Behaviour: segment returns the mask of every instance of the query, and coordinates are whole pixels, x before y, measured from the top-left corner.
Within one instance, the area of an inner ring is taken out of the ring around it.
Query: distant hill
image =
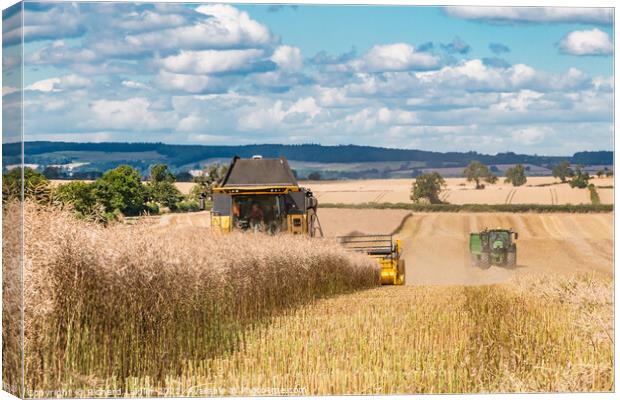
[[[596,165],[613,165],[613,151],[580,152],[562,157],[519,154],[509,152],[492,155],[473,152],[440,152],[352,145],[324,146],[316,144],[287,145],[279,144],[259,144],[235,146],[187,145],[156,143],[85,143],[36,141],[24,143],[25,163],[41,166],[74,164],[76,170],[106,170],[122,163],[129,164],[145,172],[155,162],[165,162],[177,171],[198,168],[206,161],[216,159],[227,160],[234,156],[249,157],[258,154],[268,158],[283,156],[290,160],[298,162],[328,164],[314,168],[322,170],[335,170],[329,165],[352,163],[368,163],[368,174],[361,174],[366,176],[382,170],[383,163],[388,163],[393,170],[396,164],[404,171],[420,168],[447,168],[462,167],[474,159],[490,165],[528,164],[547,168],[562,160],[568,160],[573,164]],[[18,163],[21,147],[19,143],[3,144],[4,166]]]

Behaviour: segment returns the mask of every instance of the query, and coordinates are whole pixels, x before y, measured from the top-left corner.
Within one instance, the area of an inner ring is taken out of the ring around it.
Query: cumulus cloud
[[[610,129],[613,125],[613,76],[592,76],[576,68],[550,72],[521,62],[512,65],[498,56],[510,50],[501,43],[490,43],[491,58],[470,58],[467,43],[457,37],[449,44],[427,41],[433,38],[415,38],[423,44],[415,47],[406,43],[376,44],[364,52],[348,51],[337,55],[321,51],[306,59],[301,49],[272,34],[268,27],[233,6],[166,4],[75,3],[75,13],[85,31],[80,40],[52,40],[32,46],[25,58],[27,71],[52,71],[27,87],[25,125],[33,140],[46,138],[120,140],[158,140],[170,142],[246,143],[265,142],[297,143],[301,142],[377,144],[396,147],[419,146],[441,150],[530,151],[557,153],[611,145]],[[18,84],[6,81],[5,100],[19,96],[10,89]],[[35,12],[51,12],[58,4],[49,4]],[[610,57],[599,61],[611,63]]]
[[[167,57],[159,61],[159,64],[168,71],[176,73],[194,74],[198,75],[245,71],[251,70],[253,64],[261,59],[264,55],[263,51],[259,49],[248,49],[244,50],[224,50],[182,51],[177,55]]]
[[[31,84],[25,87],[25,90],[45,92],[57,92],[68,89],[80,89],[88,86],[92,83],[90,79],[73,74],[63,76],[45,79]]]
[[[541,127],[533,126],[519,129],[512,133],[512,137],[515,141],[525,145],[529,146],[540,143],[542,141],[549,135],[553,133],[553,129],[549,127]]]
[[[444,7],[444,11],[448,16],[465,19],[494,22],[518,22],[541,23],[587,23],[613,25],[613,8],[588,8],[566,7],[497,7],[475,6],[452,6],[450,7]]]
[[[281,69],[289,71],[297,71],[303,68],[303,60],[301,52],[299,48],[291,46],[286,45],[282,45],[277,47],[272,56],[271,60],[277,64]]]
[[[361,57],[351,61],[344,65],[344,68],[359,72],[403,71],[408,70],[426,70],[434,68],[439,65],[440,58],[430,53],[417,52],[414,46],[404,43],[394,43],[396,44],[378,45],[374,46]]]
[[[560,41],[559,46],[560,49],[563,53],[580,56],[593,55],[609,55],[613,53],[613,45],[608,34],[607,33],[596,28],[589,30],[583,30],[570,32]]]

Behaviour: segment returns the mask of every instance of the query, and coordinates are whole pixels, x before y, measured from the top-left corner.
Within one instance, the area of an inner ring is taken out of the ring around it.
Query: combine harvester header
[[[405,262],[401,257],[402,250],[400,240],[394,240],[392,235],[351,235],[338,237],[341,244],[347,249],[352,251],[364,253],[377,260],[381,267],[381,284],[386,285],[401,285],[405,284]]]

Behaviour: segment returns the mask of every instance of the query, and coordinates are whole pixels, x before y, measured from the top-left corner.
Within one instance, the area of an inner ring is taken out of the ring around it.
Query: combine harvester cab
[[[495,229],[485,229],[478,233],[470,233],[469,247],[470,249],[471,265],[486,269],[493,265],[512,268],[517,266],[517,249],[515,241],[518,239],[518,233],[508,229],[497,228]]]
[[[274,234],[282,232],[307,235],[311,237],[323,236],[317,213],[318,202],[310,190],[300,187],[285,158],[273,159],[264,159],[260,156],[255,156],[250,159],[245,159],[235,156],[220,187],[213,189],[213,206],[211,214],[211,226],[213,230],[224,233],[235,230],[248,231],[259,231]]]
[[[394,240],[392,235],[352,235],[337,237],[341,244],[348,250],[364,253],[377,260],[381,267],[381,285],[405,285],[405,262],[401,257],[402,250],[400,240]]]

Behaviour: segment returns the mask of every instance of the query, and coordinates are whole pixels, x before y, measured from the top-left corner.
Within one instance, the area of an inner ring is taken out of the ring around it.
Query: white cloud
[[[394,43],[396,44],[380,45],[374,46],[360,58],[350,61],[346,66],[353,71],[364,72],[398,71],[413,70],[424,70],[433,68],[439,66],[439,58],[429,53],[417,52],[413,46],[405,43]]]
[[[181,132],[197,132],[204,131],[209,121],[207,118],[201,116],[195,115],[190,115],[180,120],[177,126],[177,130]]]
[[[174,14],[164,14],[148,11],[130,13],[124,16],[124,18],[116,22],[115,25],[124,30],[133,31],[147,31],[181,26],[186,23],[186,19],[182,15]]]
[[[159,87],[166,90],[181,91],[192,93],[216,92],[223,90],[223,84],[219,79],[204,75],[179,74],[168,72],[163,70],[156,76],[155,81]]]
[[[523,22],[546,23],[554,22],[577,23],[613,24],[613,8],[597,8],[591,7],[587,8],[565,7],[498,7],[455,6],[451,7],[443,7],[446,14],[455,18],[501,22]]]
[[[239,71],[251,69],[251,64],[259,60],[263,55],[263,50],[257,49],[248,49],[246,50],[215,50],[193,51],[181,51],[178,55],[167,57],[159,61],[159,64],[168,71],[176,73],[194,74],[198,75]]]
[[[538,127],[534,126],[532,127],[527,127],[519,129],[512,133],[513,140],[517,142],[528,146],[533,145],[539,143],[545,139],[549,135],[553,133],[553,129],[548,127]]]
[[[321,109],[313,98],[301,98],[292,104],[287,109],[281,100],[275,101],[270,108],[262,104],[257,107],[253,107],[253,111],[241,115],[238,121],[238,126],[240,130],[248,131],[277,128],[281,128],[282,123],[292,123],[295,125],[301,125],[306,124],[315,118],[321,113]]]
[[[137,131],[154,130],[164,130],[170,127],[172,121],[168,121],[166,113],[154,112],[150,110],[150,103],[148,99],[143,97],[135,97],[122,100],[99,100],[95,101],[90,105],[90,109],[93,119],[89,122],[99,130],[133,130]]]
[[[33,83],[25,87],[25,90],[48,92],[57,92],[68,89],[80,89],[88,86],[92,83],[90,79],[73,74],[63,76],[45,79]]]
[[[301,52],[299,48],[291,46],[286,45],[282,45],[277,47],[272,56],[271,59],[274,62],[282,69],[288,71],[297,71],[303,68],[303,61]]]
[[[609,55],[613,53],[613,45],[608,34],[607,33],[596,28],[589,30],[573,31],[564,37],[559,44],[560,48],[563,53],[581,56],[588,55]]]
[[[145,84],[141,82],[130,80],[124,80],[121,82],[122,86],[132,89],[139,89],[143,90],[145,89],[149,89],[149,87]]]
[[[264,46],[272,42],[273,38],[268,28],[256,21],[251,19],[248,13],[228,5],[203,5],[196,8],[196,12],[205,16],[193,24],[167,29],[127,36],[126,40],[129,45],[137,49],[217,49],[247,47],[259,47]]]

